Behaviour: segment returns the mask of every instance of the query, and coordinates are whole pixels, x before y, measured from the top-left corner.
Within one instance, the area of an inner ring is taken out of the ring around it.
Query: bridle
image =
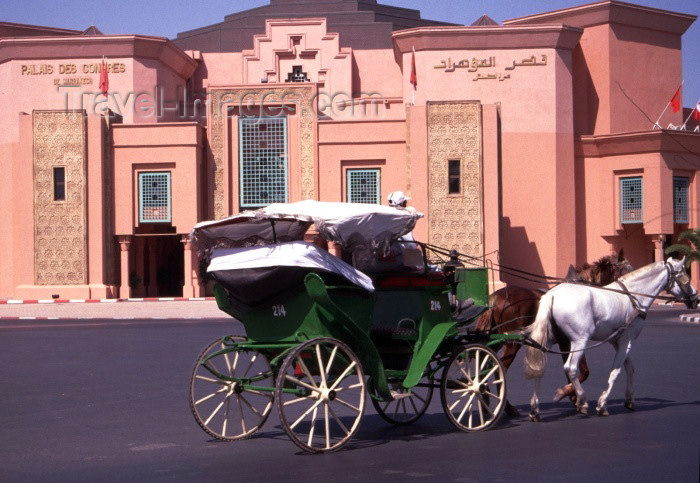
[[[674,272],[670,264],[666,261],[665,266],[668,273],[668,280],[663,290],[669,292],[675,282],[683,295],[683,300],[689,307],[693,300],[694,295],[690,289],[690,279],[686,272],[682,269],[676,272]],[[697,301],[697,296],[694,297]]]
[[[690,280],[686,272],[682,269],[675,272],[669,262],[665,262],[665,267],[667,274],[667,281],[663,288],[660,292],[666,291],[670,293],[670,291],[673,287],[674,283],[677,284],[683,296],[683,302],[690,306],[693,302],[694,295],[690,289]],[[677,297],[661,297],[657,295],[656,297],[646,294],[631,292],[621,280],[616,280],[616,283],[622,287],[621,293],[627,294],[635,310],[636,315],[643,319],[646,318],[647,312],[641,306],[636,296],[655,298],[659,298],[669,300],[677,300]],[[615,291],[617,290],[609,289]]]

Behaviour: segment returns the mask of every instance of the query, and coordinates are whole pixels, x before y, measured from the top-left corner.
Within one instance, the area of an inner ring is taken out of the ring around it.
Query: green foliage
[[[680,243],[669,246],[665,250],[665,254],[670,255],[674,253],[678,253],[686,257],[686,267],[690,267],[691,263],[695,261],[700,261],[700,229],[690,230],[681,233],[678,238],[678,242],[687,242],[685,243]]]

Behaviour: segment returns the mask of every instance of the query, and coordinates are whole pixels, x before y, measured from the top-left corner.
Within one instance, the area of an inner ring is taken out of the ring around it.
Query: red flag
[[[679,111],[681,107],[681,87],[679,87],[673,96],[670,101],[670,103],[672,107],[672,111],[675,113]]]
[[[415,90],[417,87],[417,78],[415,60],[415,50],[413,49],[412,53],[411,66],[411,71],[410,82],[413,86]]]
[[[100,74],[100,78],[99,87],[103,95],[107,98],[108,88],[109,90],[108,70],[106,62],[104,58],[103,59]]]
[[[694,120],[699,121],[700,121],[700,101],[698,101],[693,112],[693,116]]]

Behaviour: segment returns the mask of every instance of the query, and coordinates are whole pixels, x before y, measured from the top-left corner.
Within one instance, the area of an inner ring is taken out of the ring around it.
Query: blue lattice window
[[[620,178],[620,196],[621,210],[620,219],[622,224],[643,223],[643,208],[642,185],[642,177]]]
[[[689,223],[689,179],[686,177],[673,177],[674,215],[674,223],[683,224]]]
[[[347,202],[361,203],[380,204],[380,169],[349,169],[346,171],[347,179]]]
[[[241,208],[253,209],[265,206],[272,203],[287,202],[288,198],[287,130],[287,118],[273,118],[239,118],[239,139],[240,161],[239,167],[240,197]]]
[[[171,210],[171,172],[142,172],[138,174],[139,198],[139,223],[168,223],[172,221]]]

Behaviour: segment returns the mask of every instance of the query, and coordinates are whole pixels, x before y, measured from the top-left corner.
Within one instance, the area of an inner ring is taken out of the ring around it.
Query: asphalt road
[[[233,481],[280,480],[390,481],[399,480],[460,481],[698,481],[700,420],[700,324],[679,322],[679,309],[655,308],[634,350],[637,411],[629,412],[623,407],[624,375],[620,377],[609,401],[610,417],[576,415],[568,402],[549,403],[549,396],[563,379],[560,356],[551,356],[542,387],[542,423],[530,423],[526,416],[532,383],[523,380],[520,354],[508,378],[509,398],[524,416],[502,420],[496,428],[480,433],[465,434],[454,429],[442,413],[437,392],[427,415],[410,427],[392,427],[379,418],[369,402],[357,438],[340,452],[324,455],[304,455],[288,440],[274,412],[261,431],[249,440],[229,443],[215,442],[198,427],[190,413],[187,398],[189,378],[195,358],[206,344],[225,333],[242,333],[241,327],[229,319],[196,321],[126,320],[0,321],[0,481]],[[604,386],[612,360],[612,349],[607,346],[588,351],[592,377],[585,385],[590,400],[595,400]]]

